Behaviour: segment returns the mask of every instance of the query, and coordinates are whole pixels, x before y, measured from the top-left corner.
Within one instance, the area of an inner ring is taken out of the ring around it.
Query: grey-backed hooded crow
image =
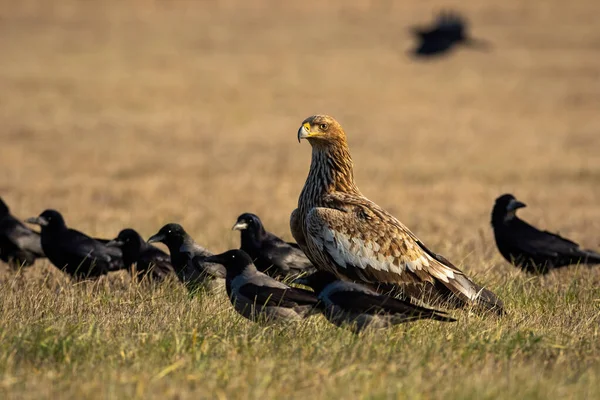
[[[367,328],[386,328],[397,324],[424,319],[430,319],[438,321],[451,322],[455,320],[442,312],[413,304],[409,302],[377,293],[358,283],[349,282],[340,280],[334,275],[325,271],[319,271],[306,277],[298,278],[295,282],[312,288],[320,299],[319,307],[327,319],[336,326],[346,327],[357,333]]]
[[[492,212],[491,222],[497,246],[503,257],[512,264],[530,273],[544,274],[553,269],[575,264],[600,264],[600,254],[590,250],[581,249],[577,243],[547,231],[542,231],[522,220],[516,216],[516,210],[527,206],[518,200],[511,194],[504,194],[496,199]]]
[[[40,234],[25,226],[22,222],[11,215],[8,207],[0,197],[0,259],[14,268],[18,268],[24,266],[31,266],[37,258],[45,257],[41,244]]]
[[[194,241],[186,232],[181,225],[174,223],[169,223],[161,228],[157,233],[148,239],[148,243],[160,242],[166,245],[169,249],[171,259],[171,263],[180,281],[189,289],[193,291],[200,288],[215,289],[220,285],[218,281],[225,277],[225,268],[220,264],[207,261],[207,257],[211,256],[212,253],[198,245]]]
[[[113,247],[108,247],[104,244],[76,230],[67,227],[61,214],[54,210],[46,210],[37,217],[29,218],[26,222],[41,225],[41,243],[44,252],[53,265],[77,279],[94,278],[114,270],[118,270],[124,267],[121,250]]]
[[[254,264],[258,270],[267,274],[273,277],[297,277],[299,274],[315,272],[315,268],[297,244],[286,242],[265,229],[259,217],[254,214],[249,213],[245,213],[239,216],[232,229],[241,231],[241,250],[245,251],[254,261]]]
[[[106,244],[107,246],[120,248],[123,254],[124,267],[134,272],[133,267],[135,263],[135,274],[140,281],[147,277],[154,281],[159,282],[163,281],[166,277],[174,272],[169,255],[158,248],[148,243],[140,236],[138,232],[132,229],[124,229],[119,233],[117,237]]]
[[[428,57],[441,55],[446,53],[456,46],[460,44],[474,48],[485,49],[489,47],[488,43],[481,40],[471,38],[467,33],[467,24],[466,20],[456,13],[450,12],[441,12],[433,25],[427,28],[415,27],[411,28],[412,33],[419,41],[418,45],[412,52],[415,57]]]
[[[249,255],[242,250],[237,249],[207,258],[207,260],[224,265],[227,271],[226,280],[227,293],[236,311],[249,320],[269,322],[299,320],[312,314],[315,306],[318,302],[317,296],[312,292],[302,289],[291,287],[257,270]]]

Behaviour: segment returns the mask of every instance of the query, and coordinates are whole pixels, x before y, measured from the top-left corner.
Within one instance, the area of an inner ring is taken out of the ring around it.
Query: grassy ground
[[[190,298],[175,282],[150,290],[131,284],[124,273],[93,283],[73,284],[45,262],[17,275],[0,266],[0,397],[5,398],[312,398],[597,398],[600,393],[600,269],[573,268],[542,278],[528,277],[506,264],[495,250],[488,217],[495,197],[508,190],[531,206],[520,213],[535,224],[564,234],[591,248],[600,248],[600,134],[600,31],[597,24],[600,2],[584,0],[567,5],[560,1],[450,2],[338,2],[214,1],[210,2],[108,1],[0,1],[0,139],[0,194],[23,219],[50,207],[62,210],[69,225],[97,236],[112,237],[123,227],[137,228],[146,238],[166,222],[181,222],[198,241],[216,252],[239,245],[237,235],[229,231],[239,213],[250,211],[260,215],[269,229],[290,239],[288,220],[309,169],[310,145],[296,143],[296,130],[306,115],[331,113],[345,126],[354,158],[358,185],[366,195],[394,213],[433,249],[443,254],[503,297],[511,314],[499,321],[458,312],[456,324],[416,323],[358,337],[316,318],[301,325],[267,328],[251,324],[234,314],[224,296]],[[447,58],[429,62],[414,61],[405,54],[412,45],[406,27],[430,20],[434,11],[455,4],[471,18],[474,35],[494,43],[492,52],[459,51]]]

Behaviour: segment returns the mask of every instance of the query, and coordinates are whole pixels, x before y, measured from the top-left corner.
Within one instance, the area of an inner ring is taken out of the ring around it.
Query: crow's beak
[[[105,246],[110,247],[119,247],[123,246],[124,242],[121,241],[117,239],[113,239],[115,240],[111,240],[106,243]]]
[[[37,216],[39,217],[32,217],[25,220],[25,222],[32,224],[35,224],[43,227],[48,225],[48,221],[43,217],[41,216]]]
[[[526,207],[526,204],[515,199],[512,199],[509,203],[507,207],[507,211],[514,211],[520,208],[522,208]]]
[[[248,224],[246,222],[242,222],[238,221],[233,225],[232,230],[244,230],[248,228]]]
[[[147,241],[148,243],[163,242],[165,239],[166,238],[164,234],[160,233],[157,233],[149,238]]]

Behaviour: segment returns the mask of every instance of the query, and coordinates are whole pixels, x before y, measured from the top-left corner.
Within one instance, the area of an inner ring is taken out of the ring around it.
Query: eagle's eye
[[[328,125],[324,123],[322,124],[320,124],[319,127],[322,131],[326,131],[328,129]]]

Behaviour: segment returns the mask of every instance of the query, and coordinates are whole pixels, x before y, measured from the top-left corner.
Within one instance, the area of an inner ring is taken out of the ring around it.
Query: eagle
[[[495,294],[475,283],[444,257],[433,252],[394,216],[364,196],[355,183],[353,164],[343,127],[332,117],[327,115],[314,115],[304,120],[298,132],[297,140],[306,139],[312,145],[312,159],[307,179],[298,200],[298,207],[292,212],[290,220],[291,231],[296,241],[317,269],[330,272],[342,279],[362,283],[380,290],[391,287],[400,288],[415,300],[422,300],[424,294],[430,294],[450,305],[460,306],[473,305],[476,310],[489,310],[502,315],[504,309],[503,303]]]

